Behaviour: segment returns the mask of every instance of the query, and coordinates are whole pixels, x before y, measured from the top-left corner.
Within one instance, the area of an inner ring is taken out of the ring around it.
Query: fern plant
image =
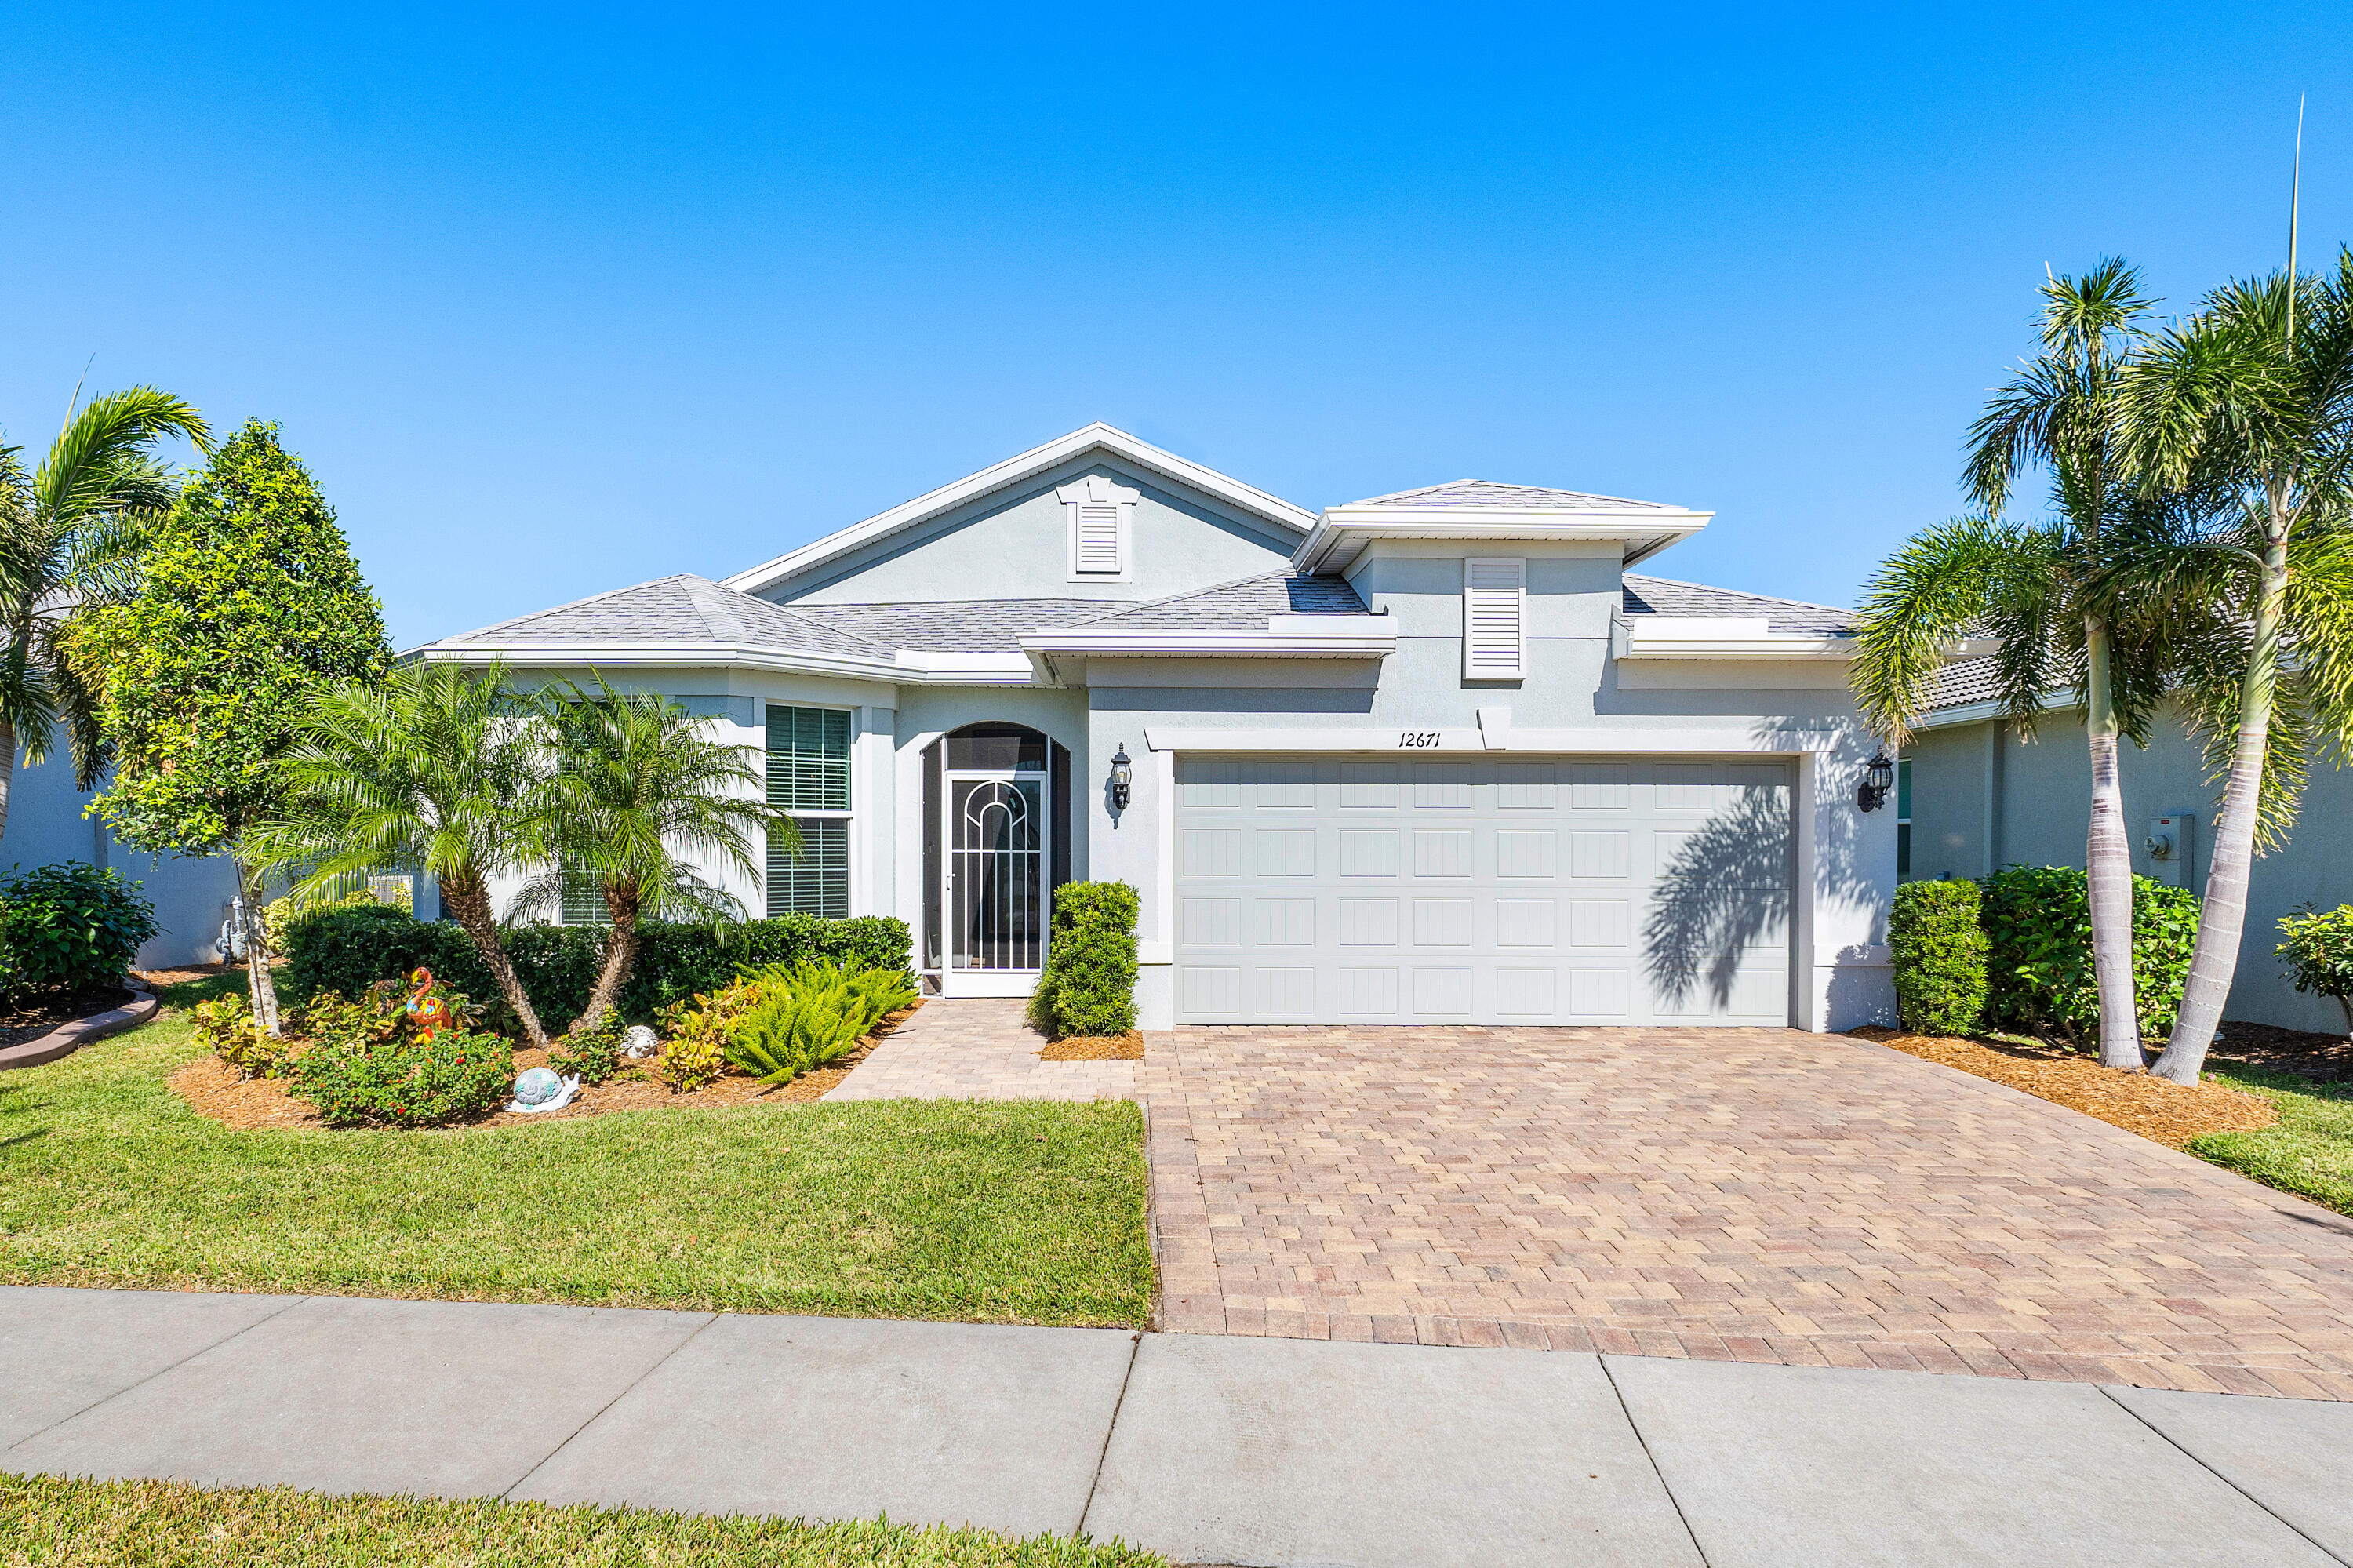
[[[765,1085],[777,1085],[844,1055],[886,1015],[917,1000],[903,973],[884,969],[857,970],[812,959],[793,965],[773,965],[742,970],[743,982],[757,989],[757,997],[736,1019],[726,1047],[729,1062]]]

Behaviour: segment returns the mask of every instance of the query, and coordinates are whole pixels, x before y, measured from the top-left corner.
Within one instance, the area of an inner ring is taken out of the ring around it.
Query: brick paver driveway
[[[2353,1222],[2075,1113],[1869,1043],[1778,1030],[1268,1029],[1229,1027],[1153,1036],[1141,1079],[1152,1113],[1155,1213],[1171,1330],[1534,1346],[1812,1364],[1876,1366],[2353,1400]]]

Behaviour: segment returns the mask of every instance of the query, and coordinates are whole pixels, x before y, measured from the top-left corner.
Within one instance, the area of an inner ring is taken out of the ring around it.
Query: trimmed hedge
[[[1125,883],[1068,883],[1053,891],[1050,940],[1047,967],[1029,1000],[1029,1022],[1053,1038],[1124,1035],[1135,1027],[1134,990],[1138,969],[1136,930],[1140,899],[1135,889]]]
[[[1889,923],[1889,940],[1894,964],[1894,983],[1904,1026],[1920,1033],[1963,1036],[1978,1029],[1988,995],[1988,941],[1981,925],[1981,889],[1970,881],[1909,882],[1895,888]]]
[[[730,984],[740,968],[824,959],[860,969],[909,969],[913,938],[903,921],[875,916],[831,921],[804,914],[739,923],[649,923],[640,927],[639,955],[617,1001],[628,1022],[650,1022],[660,1008]],[[287,966],[280,984],[289,1006],[300,1006],[322,991],[357,996],[371,984],[424,966],[450,988],[486,1006],[494,1026],[512,1028],[490,972],[466,934],[452,922],[422,922],[388,905],[310,911],[289,924]],[[518,926],[504,928],[502,940],[535,1010],[550,1030],[560,1030],[587,1005],[607,932],[603,927]]]
[[[2098,1006],[2085,873],[2075,866],[2007,866],[1983,881],[1982,922],[1989,940],[1987,1018],[1993,1025],[2062,1032],[2072,1036],[2098,1030]],[[2188,890],[2136,874],[2133,879],[2133,959],[2137,1012],[2143,1034],[2165,1033],[2177,1016],[2196,936],[2200,900]]]

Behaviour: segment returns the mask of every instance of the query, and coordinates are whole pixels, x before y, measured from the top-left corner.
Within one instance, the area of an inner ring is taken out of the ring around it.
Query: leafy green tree
[[[598,673],[591,690],[565,681],[543,687],[535,705],[549,732],[554,754],[554,832],[560,851],[556,864],[526,886],[515,904],[518,912],[554,912],[569,877],[594,883],[610,923],[597,980],[572,1033],[588,1030],[615,1004],[636,960],[642,920],[742,917],[741,903],[701,874],[697,862],[721,861],[756,881],[762,870],[754,855],[756,832],[797,855],[801,846],[792,821],[765,803],[765,780],[747,748],[719,740],[708,721],[664,694],[621,692]]]
[[[340,876],[391,863],[416,866],[438,880],[442,905],[468,934],[532,1046],[545,1046],[547,1034],[502,944],[492,892],[494,879],[535,871],[553,861],[546,731],[531,705],[515,695],[501,671],[469,672],[452,664],[411,664],[396,667],[379,682],[347,682],[313,695],[285,765],[287,787],[280,813],[254,833],[255,853],[268,864],[311,866],[297,895],[322,891]]]
[[[2004,715],[2031,735],[2055,692],[2069,692],[2086,717],[2093,797],[2086,851],[2104,1064],[2137,1071],[2143,1066],[2132,970],[2132,876],[2118,768],[2119,736],[2145,744],[2162,683],[2152,643],[2114,606],[2088,599],[2115,529],[2131,514],[2167,503],[2140,491],[2121,453],[2120,403],[2126,365],[2149,309],[2135,269],[2111,258],[2079,277],[2052,277],[2042,288],[2042,351],[1997,392],[1971,429],[1964,483],[1987,516],[1956,520],[1918,535],[1882,566],[1866,592],[1852,681],[1860,711],[1890,741],[1901,746],[1924,708],[1932,682],[1957,641],[1973,634],[2000,639],[1995,666]],[[2026,472],[2038,468],[2049,477],[2052,522],[2034,526],[1998,518]]]
[[[2212,493],[2224,503],[2208,515],[2152,514],[2121,538],[2098,589],[2107,604],[2162,605],[2167,615],[2171,670],[2222,793],[2196,946],[2180,1012],[2155,1071],[2178,1083],[2195,1084],[2234,980],[2253,857],[2283,842],[2293,821],[2310,749],[2322,741],[2353,750],[2353,249],[2345,249],[2333,273],[2316,278],[2287,271],[2217,289],[2189,318],[2152,340],[2129,368],[2122,405],[2129,458],[2149,492]]]
[[[143,386],[102,396],[73,411],[36,471],[26,469],[20,447],[0,445],[0,833],[5,831],[18,747],[28,768],[47,761],[59,724],[66,729],[79,788],[90,788],[104,766],[106,750],[94,693],[69,653],[80,618],[100,606],[122,601],[135,583],[134,557],[150,527],[172,504],[178,484],[153,450],[159,439],[177,435],[209,451],[210,430],[194,407],[169,394]]]
[[[278,1033],[277,999],[262,948],[260,862],[245,841],[252,828],[281,813],[288,781],[283,762],[314,694],[337,682],[380,680],[390,658],[380,610],[311,475],[281,446],[276,426],[254,420],[224,443],[184,489],[141,556],[136,595],[90,612],[75,638],[78,665],[104,677],[98,717],[113,751],[111,781],[94,804],[117,838],[142,850],[233,856],[241,892],[253,1014],[267,1033]]]

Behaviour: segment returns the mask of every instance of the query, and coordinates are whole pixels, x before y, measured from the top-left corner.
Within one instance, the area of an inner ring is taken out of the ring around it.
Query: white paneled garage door
[[[1185,1022],[1786,1024],[1789,1018],[1790,766],[1787,763],[1630,758],[1343,760],[1339,758],[1179,758],[1175,952],[1177,1018]]]

